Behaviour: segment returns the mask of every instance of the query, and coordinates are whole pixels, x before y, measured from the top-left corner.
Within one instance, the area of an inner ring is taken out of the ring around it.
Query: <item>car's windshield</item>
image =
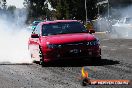
[[[82,33],[86,32],[86,31],[85,27],[80,23],[78,22],[58,22],[58,23],[44,24],[42,27],[42,35],[45,36],[52,35],[61,34],[76,33]]]

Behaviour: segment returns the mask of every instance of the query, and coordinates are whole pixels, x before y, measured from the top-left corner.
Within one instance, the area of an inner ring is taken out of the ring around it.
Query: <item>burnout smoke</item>
[[[112,29],[117,36],[119,38],[132,39],[132,6],[127,6],[129,7],[123,8],[120,10],[121,15],[117,23],[113,25],[112,24]]]
[[[97,21],[97,27],[98,31],[105,32],[106,32],[106,35],[110,38],[116,38],[131,39],[132,37],[132,6],[127,6],[129,7],[117,8],[119,9],[115,8],[113,9],[115,10],[111,10],[111,16],[108,20],[107,15],[100,17]]]
[[[16,11],[15,16],[12,20],[11,15],[12,14],[8,15],[4,13],[3,14],[5,15],[1,15],[0,18],[0,63],[30,63],[32,62],[30,56],[28,49],[28,39],[30,34],[24,25],[24,23],[26,19],[26,14],[21,14],[21,17]]]

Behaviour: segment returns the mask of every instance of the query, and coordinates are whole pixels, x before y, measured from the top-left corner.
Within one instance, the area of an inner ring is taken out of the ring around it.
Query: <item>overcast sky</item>
[[[24,7],[23,4],[24,0],[7,0],[7,5],[9,6],[10,5],[14,5],[18,8],[23,8]],[[48,4],[48,8],[51,10],[53,10],[53,9],[50,4],[49,2]]]
[[[18,8],[23,8],[23,1],[25,0],[7,0],[7,5],[14,5]]]

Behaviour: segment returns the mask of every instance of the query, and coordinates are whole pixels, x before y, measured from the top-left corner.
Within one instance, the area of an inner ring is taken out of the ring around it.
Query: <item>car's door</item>
[[[29,40],[29,47],[31,54],[32,58],[35,58],[35,60],[40,60],[38,59],[39,57],[39,39],[41,27],[41,25],[37,25],[36,29],[33,31],[31,35],[38,35],[38,37],[30,37]]]

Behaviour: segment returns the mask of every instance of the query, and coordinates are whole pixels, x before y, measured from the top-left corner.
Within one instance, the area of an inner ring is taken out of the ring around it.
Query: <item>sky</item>
[[[24,6],[23,5],[24,0],[7,0],[7,4],[9,6],[9,5],[15,5],[17,8],[23,8]],[[48,7],[50,10],[53,10],[53,8],[51,7],[50,3],[48,2]],[[48,0],[47,0],[48,1]]]
[[[25,0],[7,0],[7,5],[14,5],[18,8],[23,8],[23,1]]]

